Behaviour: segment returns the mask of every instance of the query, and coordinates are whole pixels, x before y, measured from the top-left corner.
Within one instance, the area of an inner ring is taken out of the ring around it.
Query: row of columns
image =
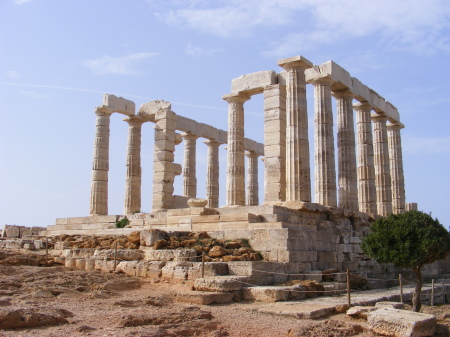
[[[162,205],[166,208],[174,208],[173,193],[173,184],[175,176],[182,173],[183,177],[183,195],[187,198],[195,198],[197,194],[196,161],[196,142],[199,136],[189,133],[180,135],[184,141],[184,159],[182,171],[178,164],[173,163],[175,146],[181,142],[177,137],[173,113],[168,111],[165,117],[156,122],[155,129],[154,166],[153,188],[154,192],[153,209],[159,209]],[[91,191],[90,214],[108,215],[108,182],[109,158],[110,117],[114,111],[104,107],[96,108],[96,131],[95,135]],[[126,164],[126,179],[124,209],[124,214],[140,213],[141,209],[141,138],[142,124],[147,120],[137,115],[125,117],[124,119],[128,124],[128,138]],[[206,199],[208,207],[219,208],[219,148],[222,144],[211,138],[204,141],[207,147]],[[245,153],[248,158],[248,171],[247,198],[244,202],[248,205],[258,205],[258,160],[259,154],[251,151]],[[242,155],[242,161],[239,170],[244,171],[244,145],[242,140],[239,150]],[[244,181],[235,184],[243,191],[245,187]],[[236,144],[232,142],[228,149],[236,149]],[[243,134],[243,128],[236,132]],[[168,188],[170,184],[172,188]]]

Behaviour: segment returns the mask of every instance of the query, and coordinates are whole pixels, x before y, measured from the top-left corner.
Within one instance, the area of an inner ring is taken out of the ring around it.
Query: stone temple
[[[269,70],[243,75],[231,81],[231,92],[222,97],[228,104],[228,130],[222,130],[182,116],[172,111],[170,102],[160,100],[144,103],[136,110],[134,102],[112,95],[104,95],[103,104],[96,108],[96,123],[89,216],[57,219],[56,224],[47,228],[46,235],[71,234],[126,234],[133,231],[157,229],[169,232],[180,231],[195,232],[206,231],[212,238],[223,239],[244,238],[261,253],[264,261],[282,263],[286,273],[331,269],[343,271],[347,269],[365,277],[397,278],[395,268],[381,269],[364,255],[360,248],[361,237],[368,232],[370,224],[378,217],[418,208],[416,203],[406,203],[401,142],[401,130],[404,126],[394,105],[355,78],[332,60],[316,66],[301,55],[278,60],[279,72]],[[109,117],[114,113],[124,114],[128,129],[127,173],[123,215],[108,215]],[[141,126],[148,122],[154,123],[153,201],[151,213],[141,213]],[[244,129],[245,112],[244,104],[254,94],[264,95],[264,144],[245,138]],[[206,199],[197,199],[196,145],[201,139],[207,146],[207,166]],[[313,85],[314,92],[314,154],[309,152],[306,85]],[[227,145],[226,186],[219,186],[219,147]],[[183,196],[174,195],[174,177],[183,174]],[[182,165],[174,162],[174,152],[184,140],[184,160]],[[258,159],[264,159],[264,186],[258,186]],[[226,188],[226,206],[218,207],[219,188]],[[115,223],[125,216],[129,221],[128,228],[115,228]],[[334,138],[334,112],[337,118],[337,149]],[[442,273],[440,265],[434,264],[434,274]],[[310,166],[310,156],[314,156],[314,170]],[[257,198],[262,188],[264,200]]]

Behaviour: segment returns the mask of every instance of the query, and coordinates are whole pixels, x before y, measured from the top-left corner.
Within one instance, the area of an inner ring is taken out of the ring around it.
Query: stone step
[[[194,281],[193,288],[198,291],[217,292],[229,292],[240,291],[245,285],[248,280],[248,277],[242,276],[216,276],[212,277],[199,278]]]
[[[190,291],[192,292],[179,293],[175,298],[175,302],[182,302],[201,305],[219,304],[230,303],[234,301],[238,301],[243,297],[240,291],[234,292],[218,292],[196,291]]]

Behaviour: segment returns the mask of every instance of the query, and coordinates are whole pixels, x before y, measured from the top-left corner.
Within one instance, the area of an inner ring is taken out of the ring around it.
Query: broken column
[[[358,194],[356,160],[356,151],[352,102],[354,95],[347,89],[338,91],[333,91],[333,95],[337,101],[337,139],[338,161],[338,175],[339,197],[338,207],[354,210],[358,210]]]
[[[245,184],[244,141],[244,102],[250,99],[250,96],[242,93],[232,93],[221,97],[229,103],[228,110],[228,125],[227,158],[227,171],[226,194],[226,206],[245,205]]]
[[[265,176],[264,203],[277,203],[286,200],[286,105],[286,89],[285,85],[275,84],[264,87],[264,158]]]
[[[387,117],[382,115],[372,114],[373,127],[374,133],[374,153],[375,175],[377,202],[377,211],[378,215],[385,216],[392,214],[392,201],[391,180],[388,145],[387,132],[386,125]]]
[[[106,107],[98,107],[95,112],[97,116],[96,121],[96,131],[94,145],[94,149],[91,186],[90,209],[90,215],[108,215],[108,182],[109,160],[110,117],[113,112],[112,110]]]
[[[279,60],[277,64],[286,70],[285,76],[287,96],[286,115],[286,201],[311,201],[310,160],[309,155],[308,122],[306,96],[305,69],[313,67],[310,61],[301,56],[297,56],[286,59]]]
[[[403,168],[401,140],[400,130],[404,127],[400,122],[396,124],[388,124],[387,126],[389,151],[390,169],[392,185],[392,210],[394,214],[404,213],[405,209],[405,190]]]
[[[198,138],[198,136],[188,133],[184,133],[182,136],[184,140],[185,144],[184,151],[183,176],[183,195],[188,198],[196,198],[197,190],[196,167],[196,141]]]
[[[212,139],[210,139],[203,142],[207,145],[207,172],[206,189],[206,193],[207,207],[214,208],[219,208],[219,147],[221,144]]]
[[[373,216],[377,214],[376,192],[375,181],[375,176],[374,157],[373,146],[372,127],[371,116],[372,106],[366,102],[353,104],[353,108],[357,111],[356,118],[357,116],[358,152],[358,189],[359,211],[367,213]]]
[[[123,119],[129,124],[128,133],[128,144],[126,164],[127,169],[126,178],[125,198],[124,207],[124,214],[140,213],[141,209],[141,131],[144,120],[138,116],[130,116]]]
[[[257,153],[250,151],[252,152],[245,152],[248,159],[247,174],[247,188],[246,201],[246,205],[250,206],[254,206],[259,204],[259,200],[258,191],[259,190],[258,183],[258,159],[259,155]]]

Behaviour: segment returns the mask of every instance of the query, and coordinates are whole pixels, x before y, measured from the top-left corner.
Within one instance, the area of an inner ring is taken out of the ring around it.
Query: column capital
[[[387,126],[387,130],[390,131],[399,131],[404,128],[404,125],[402,123],[398,123],[392,124],[393,123],[388,123]]]
[[[330,76],[328,76],[324,77],[314,78],[307,81],[307,83],[309,83],[313,85],[314,86],[319,85],[323,85],[331,87],[333,85],[334,81]]]
[[[353,104],[353,108],[358,111],[369,111],[369,112],[374,108],[366,101],[362,102],[355,103]]]
[[[245,154],[246,157],[251,158],[258,158],[260,155],[257,153],[253,151],[246,151]]]
[[[223,96],[221,98],[229,103],[235,102],[238,103],[243,103],[246,101],[251,99],[251,96],[247,94],[240,92],[232,92],[234,93],[227,94]]]
[[[196,135],[191,133],[182,133],[181,136],[184,140],[196,140],[200,137]]]
[[[337,99],[353,99],[355,95],[354,95],[348,88],[340,90],[332,91],[332,96],[336,98]]]
[[[218,142],[214,139],[206,139],[208,140],[204,140],[203,143],[204,143],[209,147],[218,147],[223,144],[222,143]]]
[[[100,106],[95,108],[95,114],[98,116],[110,116],[114,111],[111,109],[105,106]]]
[[[385,122],[387,121],[388,117],[384,115],[381,115],[374,113],[372,114],[371,115],[371,119],[375,122]]]
[[[302,56],[298,55],[299,56],[289,57],[291,58],[282,59],[277,61],[278,65],[286,70],[289,70],[297,68],[305,69],[312,68],[314,64]]]
[[[146,120],[140,116],[136,115],[132,115],[134,116],[128,116],[124,118],[123,117],[123,122],[124,121],[131,125],[140,125],[148,121]]]

